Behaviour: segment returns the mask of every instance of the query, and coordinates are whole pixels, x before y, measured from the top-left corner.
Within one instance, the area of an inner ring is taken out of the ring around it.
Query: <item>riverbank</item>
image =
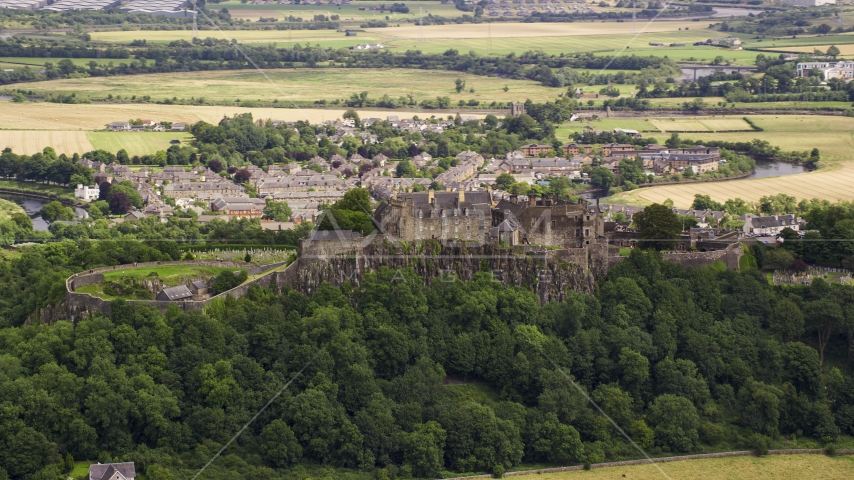
[[[25,210],[17,204],[11,201],[0,198],[0,222],[4,222],[10,219],[13,214],[19,213],[26,214]]]
[[[67,205],[82,208],[87,208],[87,204],[74,197],[74,189],[69,187],[63,187],[56,185],[51,185],[34,182],[29,182],[10,179],[0,179],[0,193],[6,193],[18,195],[29,196],[46,200],[56,200]]]

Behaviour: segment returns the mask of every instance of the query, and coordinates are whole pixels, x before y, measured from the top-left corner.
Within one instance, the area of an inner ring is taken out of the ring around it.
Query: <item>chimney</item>
[[[458,201],[461,205],[464,201],[465,203],[465,193],[463,189],[460,189],[458,192]]]
[[[396,185],[393,189],[392,196],[392,200],[397,200],[398,188]]]
[[[435,206],[435,202],[434,191],[431,187],[429,190],[428,188],[428,202],[431,206]]]

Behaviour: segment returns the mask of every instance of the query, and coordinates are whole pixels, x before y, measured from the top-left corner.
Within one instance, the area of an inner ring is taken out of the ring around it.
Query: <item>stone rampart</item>
[[[186,266],[230,267],[246,269],[246,264],[231,262],[207,261],[187,261],[183,262],[153,262],[105,267],[91,270],[83,274],[76,274],[66,280],[66,306],[68,318],[75,322],[89,315],[97,314],[110,315],[110,301],[88,294],[74,292],[78,288],[104,280],[103,272],[115,270],[175,265]],[[267,274],[244,283],[239,286],[203,301],[167,301],[145,300],[127,300],[129,304],[156,308],[162,312],[166,311],[169,307],[174,306],[186,311],[204,309],[211,300],[230,296],[239,297],[248,292],[252,285],[267,287],[275,284],[280,289],[283,285],[278,279],[277,275],[285,272],[271,270],[282,266],[285,262],[259,267],[257,272],[268,271]],[[286,271],[291,268],[296,269],[298,262],[294,262]]]
[[[725,249],[712,251],[702,252],[669,253],[662,256],[663,259],[674,263],[679,263],[683,265],[695,267],[714,264],[718,260],[722,261],[729,269],[735,270],[739,268],[739,260],[744,254],[743,246],[739,243],[731,243]]]

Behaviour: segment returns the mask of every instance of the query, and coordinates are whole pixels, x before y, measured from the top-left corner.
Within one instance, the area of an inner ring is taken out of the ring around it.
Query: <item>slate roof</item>
[[[169,287],[162,290],[158,297],[165,295],[169,301],[174,301],[192,297],[192,293],[186,285],[182,285],[174,287]]]
[[[94,464],[89,466],[89,478],[92,480],[100,480],[103,478],[109,478],[117,471],[125,477],[129,479],[134,479],[136,476],[134,462],[123,462],[125,463],[101,464]]]
[[[431,212],[441,213],[442,210],[453,210],[457,209],[461,211],[465,209],[482,211],[486,219],[491,215],[491,200],[488,192],[464,192],[464,202],[458,202],[459,196],[459,192],[434,192],[434,206],[429,203],[429,192],[419,192],[417,193],[410,193],[398,194],[398,200],[405,200],[411,198],[413,202],[414,210],[416,216],[420,212],[426,216]]]

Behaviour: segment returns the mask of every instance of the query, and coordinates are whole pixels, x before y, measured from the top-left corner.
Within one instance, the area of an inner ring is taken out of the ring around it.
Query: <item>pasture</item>
[[[815,45],[811,46],[779,47],[768,49],[773,51],[807,53],[812,54],[816,48],[824,52],[830,47],[827,45]],[[854,44],[844,44],[836,46],[840,50],[840,54],[844,56],[854,55]]]
[[[512,80],[436,70],[398,69],[280,69],[259,71],[253,70],[232,70],[68,79],[28,83],[27,88],[39,93],[60,92],[75,93],[79,96],[102,100],[109,94],[125,97],[150,95],[153,100],[177,98],[186,99],[203,97],[209,101],[228,102],[252,100],[264,103],[281,102],[312,102],[318,100],[344,99],[364,91],[369,92],[371,98],[378,98],[385,94],[396,100],[400,97],[410,95],[417,101],[434,99],[440,96],[448,96],[455,106],[459,100],[477,100],[481,102],[523,100],[544,101],[554,99],[563,89],[542,86],[537,82],[525,80]],[[459,93],[455,91],[455,78],[466,80],[466,89]]]
[[[650,123],[663,132],[677,131],[678,132],[723,132],[728,131],[751,130],[752,128],[748,123],[741,118],[729,117],[699,117],[695,118],[660,118],[650,119]]]
[[[0,150],[8,147],[17,154],[23,154],[30,155],[42,152],[45,147],[50,146],[54,148],[58,154],[64,154],[71,155],[75,153],[83,153],[93,150],[92,145],[87,137],[86,132],[61,130],[57,131],[39,130],[0,130]]]
[[[692,203],[695,194],[709,194],[716,202],[739,197],[749,202],[757,202],[761,196],[783,193],[795,196],[798,200],[816,198],[833,202],[854,200],[854,163],[851,159],[854,154],[854,140],[851,133],[854,129],[854,118],[842,117],[786,115],[788,116],[757,115],[748,117],[765,131],[717,133],[705,132],[682,134],[682,138],[701,140],[719,140],[748,142],[754,139],[766,140],[784,151],[803,151],[819,147],[822,159],[819,170],[792,176],[649,187],[618,194],[610,198],[607,202],[640,205],[662,202],[670,198],[677,207],[686,208]],[[699,122],[709,121],[700,117]],[[654,125],[656,120],[650,119]]]
[[[269,30],[229,30],[225,31],[207,30],[199,31],[199,38],[235,39],[239,42],[249,44],[261,43],[268,44],[272,43],[282,47],[298,43],[302,45],[308,44],[332,47],[341,47],[355,45],[363,43],[375,43],[381,40],[383,36],[358,31],[357,37],[346,37],[344,33],[333,30],[283,30],[271,29]],[[192,30],[165,30],[163,31],[119,31],[91,32],[93,40],[118,43],[128,43],[137,39],[144,39],[150,43],[167,43],[178,40],[192,41]]]
[[[231,1],[219,3],[217,6],[227,8],[232,17],[256,21],[260,18],[277,18],[281,19],[291,15],[306,20],[320,14],[327,16],[338,15],[343,20],[359,21],[380,20],[386,21],[387,15],[389,24],[417,20],[420,6],[425,16],[429,14],[450,18],[458,17],[466,13],[455,8],[453,4],[443,4],[437,1],[422,1],[408,4],[411,11],[407,14],[375,10],[359,10],[360,7],[367,7],[378,6],[387,2],[373,1],[361,1],[348,5],[337,6],[331,5],[281,5],[277,4],[261,5],[244,4],[238,1]]]
[[[182,132],[87,132],[86,136],[89,140],[93,149],[105,150],[114,153],[122,149],[126,150],[130,156],[153,154],[160,150],[165,150],[169,148],[171,140],[178,139],[185,145],[193,139],[192,135]]]
[[[854,470],[854,458],[848,456],[830,457],[823,455],[774,455],[762,457],[748,456],[678,461],[658,464],[661,470],[652,465],[636,465],[604,468],[587,471],[579,471],[525,475],[517,478],[528,480],[607,480],[625,478],[636,480],[657,480],[665,477],[662,471],[670,478],[701,480],[739,480],[743,479],[766,480],[785,478],[789,480],[837,480],[850,479]]]

